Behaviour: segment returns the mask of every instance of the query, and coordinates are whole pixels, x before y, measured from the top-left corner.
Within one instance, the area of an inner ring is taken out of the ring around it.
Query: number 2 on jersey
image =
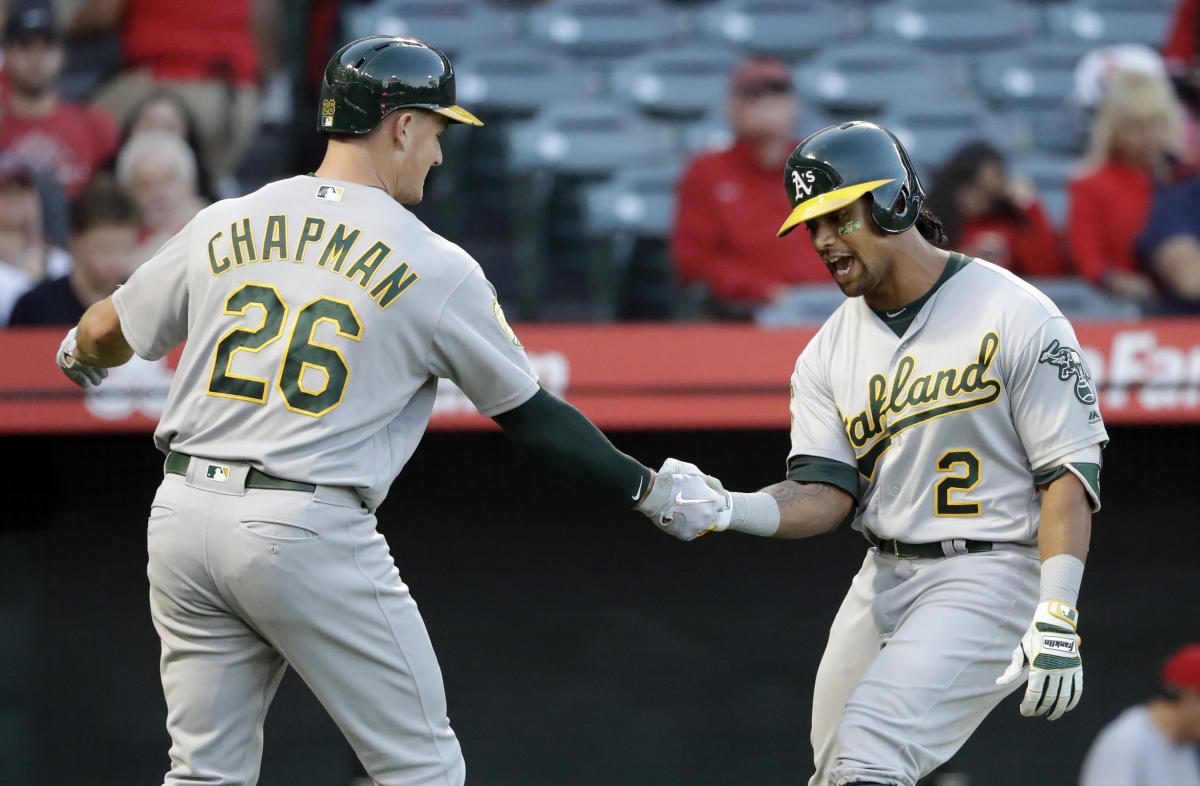
[[[948,473],[961,466],[960,474],[949,474],[936,484],[936,516],[980,516],[981,507],[978,502],[966,501],[953,501],[950,494],[955,491],[970,491],[980,482],[980,465],[978,457],[970,450],[951,450],[943,454],[936,464],[938,472]]]
[[[321,416],[341,403],[350,372],[343,355],[336,348],[314,341],[313,336],[318,324],[325,321],[334,323],[337,335],[357,341],[361,338],[362,324],[349,303],[322,296],[305,306],[297,313],[280,370],[278,385],[288,409],[316,417]],[[269,380],[260,378],[236,375],[229,370],[237,352],[258,352],[282,336],[289,309],[273,286],[248,282],[230,295],[225,304],[225,314],[245,316],[249,308],[257,306],[263,313],[262,323],[255,329],[236,327],[222,337],[214,352],[213,370],[208,389],[210,395],[238,399],[262,404],[267,401]],[[304,372],[309,369],[322,373],[324,381],[319,389],[306,389],[303,384]]]

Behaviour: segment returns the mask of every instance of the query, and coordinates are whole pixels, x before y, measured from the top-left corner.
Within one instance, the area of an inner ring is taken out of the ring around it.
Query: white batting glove
[[[665,531],[682,540],[689,541],[709,532],[725,530],[730,519],[730,498],[716,479],[705,477],[695,465],[668,458],[658,472],[652,490],[637,508]]]
[[[1053,722],[1077,705],[1082,695],[1083,679],[1080,652],[1080,638],[1077,633],[1078,613],[1076,609],[1060,601],[1049,601],[1038,604],[1032,623],[1013,652],[1013,659],[1006,671],[996,681],[996,685],[1012,685],[1021,677],[1025,666],[1029,666],[1027,688],[1020,706],[1020,713],[1026,717],[1046,717]]]
[[[73,356],[77,348],[77,327],[72,327],[66,335],[56,355],[56,360],[60,368],[69,379],[82,388],[98,386],[108,373],[106,368],[86,364]]]

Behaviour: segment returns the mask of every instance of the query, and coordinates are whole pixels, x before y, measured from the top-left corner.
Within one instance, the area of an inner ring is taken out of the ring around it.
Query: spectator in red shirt
[[[110,157],[117,144],[117,128],[111,117],[98,108],[64,100],[59,95],[58,84],[65,58],[62,40],[56,28],[51,6],[41,0],[14,6],[6,24],[4,40],[5,67],[10,83],[3,105],[3,121],[0,125],[0,148],[8,155],[37,169],[53,172],[68,197],[74,197],[86,186],[102,163]]]
[[[827,269],[802,235],[777,238],[778,218],[790,209],[786,194],[780,187],[779,173],[797,142],[795,131],[800,110],[788,66],[777,60],[757,58],[745,61],[733,74],[728,99],[728,116],[736,141],[724,151],[703,153],[691,161],[677,187],[676,217],[671,239],[671,250],[681,283],[702,282],[707,288],[712,316],[748,319],[756,307],[768,302],[792,284],[828,283]]]
[[[987,141],[975,141],[967,143],[954,152],[937,172],[930,190],[929,209],[942,220],[949,248],[995,263],[1024,277],[1059,276],[1066,273],[1060,240],[1047,219],[1030,183],[1009,178],[1003,154]]]
[[[238,189],[232,176],[250,142],[260,118],[259,84],[262,73],[274,78],[283,73],[279,63],[279,0],[99,0],[84,0],[72,20],[69,31],[74,38],[119,31],[121,42],[123,72],[101,90],[96,100],[122,122],[138,104],[157,89],[168,88],[180,96],[196,120],[205,163],[216,184],[226,194]]]
[[[1144,73],[1121,71],[1106,79],[1102,103],[1094,119],[1083,173],[1069,183],[1068,236],[1071,254],[1079,273],[1095,284],[1144,305],[1157,295],[1153,280],[1139,269],[1135,253],[1135,241],[1146,225],[1155,184],[1168,182],[1182,147],[1182,111],[1166,78]]]

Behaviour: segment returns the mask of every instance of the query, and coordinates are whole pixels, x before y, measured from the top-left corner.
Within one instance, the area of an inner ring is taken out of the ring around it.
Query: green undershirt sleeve
[[[1100,511],[1100,465],[1095,463],[1077,462],[1071,462],[1039,470],[1034,472],[1034,481],[1037,488],[1045,489],[1053,482],[1066,473],[1070,472],[1078,477],[1083,484],[1091,505],[1093,513]]]
[[[630,507],[638,502],[650,483],[651,471],[633,458],[618,450],[586,416],[570,404],[542,388],[524,404],[492,418],[512,442],[517,452],[558,481],[601,498]]]
[[[787,479],[803,483],[818,482],[829,484],[841,489],[851,496],[857,504],[859,496],[858,472],[856,468],[839,461],[810,455],[795,455],[788,459]]]

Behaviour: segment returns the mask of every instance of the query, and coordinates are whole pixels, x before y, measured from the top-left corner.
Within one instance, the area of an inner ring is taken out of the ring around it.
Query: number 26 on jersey
[[[327,321],[334,325],[338,336],[357,341],[362,337],[362,323],[348,302],[322,296],[300,308],[288,332],[287,346],[276,382],[287,408],[296,412],[318,417],[335,408],[341,403],[350,374],[345,358],[337,348],[316,342],[314,336],[317,325]],[[257,353],[280,338],[287,327],[289,308],[272,285],[247,282],[226,299],[224,314],[244,317],[251,308],[257,307],[262,312],[262,322],[255,328],[235,327],[221,338],[214,351],[213,368],[207,391],[210,395],[264,404],[267,400],[271,380],[232,373],[231,366],[237,354],[243,352]],[[319,385],[313,385],[315,375],[321,378]]]

